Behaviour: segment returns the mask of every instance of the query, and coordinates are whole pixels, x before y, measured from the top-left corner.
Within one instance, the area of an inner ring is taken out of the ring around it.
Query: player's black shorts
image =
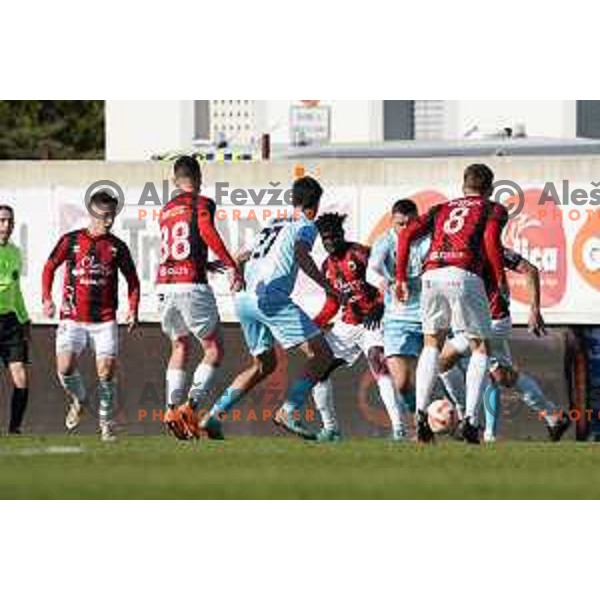
[[[19,362],[28,363],[28,343],[25,337],[25,327],[19,321],[15,313],[9,313],[4,315],[0,315],[0,357],[6,366],[11,363]]]

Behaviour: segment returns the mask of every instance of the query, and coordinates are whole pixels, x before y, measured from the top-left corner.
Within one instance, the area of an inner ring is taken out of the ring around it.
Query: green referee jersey
[[[20,287],[20,280],[22,264],[21,255],[19,248],[9,241],[4,245],[0,245],[0,315],[15,313],[18,319],[21,324],[28,322],[29,318]]]

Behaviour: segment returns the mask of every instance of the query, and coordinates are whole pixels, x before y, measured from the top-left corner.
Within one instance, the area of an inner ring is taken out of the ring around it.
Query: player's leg
[[[11,313],[0,318],[0,356],[8,369],[13,385],[8,432],[10,434],[20,434],[22,424],[28,401],[28,343],[25,333],[25,328],[18,320],[15,314]]]
[[[158,308],[162,331],[171,341],[171,350],[165,377],[165,404],[168,414],[176,415],[174,410],[185,398],[186,371],[190,350],[190,334],[178,304],[179,294],[166,286],[161,286],[158,295]]]
[[[118,327],[115,321],[94,324],[89,326],[89,333],[93,349],[96,356],[96,366],[98,381],[98,413],[102,441],[110,442],[116,439],[114,426],[117,413],[117,409],[115,401],[116,391],[115,375],[116,371],[118,351]]]
[[[58,326],[56,338],[56,356],[57,374],[59,381],[65,392],[67,400],[67,412],[65,420],[65,425],[68,431],[73,431],[79,425],[86,400],[86,389],[81,375],[77,366],[78,357],[87,345],[87,333],[82,324],[71,321],[62,321]]]
[[[9,362],[8,367],[13,386],[13,391],[11,400],[10,419],[8,431],[9,434],[20,434],[23,420],[28,403],[29,391],[29,383],[28,368],[26,362],[21,361],[17,362]]]
[[[490,365],[490,378],[483,397],[483,407],[485,419],[484,442],[493,444],[497,438],[501,412],[501,388],[513,385],[511,372],[512,359],[508,340],[512,327],[510,318],[492,321],[492,335],[489,341]]]
[[[116,356],[97,356],[96,365],[98,380],[98,414],[102,441],[110,442],[116,440],[115,427],[116,408],[115,404],[116,386],[115,380],[116,364]]]
[[[450,326],[452,313],[447,291],[447,283],[444,278],[445,274],[438,271],[426,272],[423,277],[423,289],[421,299],[421,314],[423,321],[424,346],[417,364],[416,377],[416,406],[417,438],[419,442],[428,443],[433,441],[434,437],[428,423],[427,414],[427,407],[431,400],[433,391],[439,372],[439,360]]]
[[[485,287],[480,277],[470,273],[463,272],[458,274],[453,286],[449,288],[452,310],[452,330],[457,331],[462,331],[468,336],[471,353],[466,374],[466,403],[464,424],[462,433],[466,443],[479,444],[478,414],[483,400],[483,395],[489,380],[489,345],[488,340],[491,336],[491,317]]]
[[[203,419],[199,428],[211,439],[224,440],[222,423],[227,419],[228,412],[237,404],[253,389],[273,373],[277,365],[276,350],[272,347],[257,355],[252,357],[252,364],[237,376],[214,404],[208,416]]]
[[[368,350],[367,359],[370,369],[377,384],[380,396],[385,407],[392,427],[392,439],[396,441],[403,441],[408,438],[406,420],[408,409],[404,401],[404,396],[411,386],[410,367],[408,363],[411,357],[393,357],[395,376],[392,376],[389,364],[386,360],[383,346],[373,346]]]
[[[455,406],[459,417],[459,422],[463,419],[466,406],[466,392],[465,375],[459,364],[462,357],[469,354],[470,351],[468,339],[463,333],[456,334],[445,343],[440,359],[440,378],[448,396]]]
[[[317,382],[313,388],[312,394],[315,405],[320,415],[322,423],[322,429],[317,435],[317,441],[326,442],[335,442],[341,440],[341,432],[335,408],[333,388],[331,377],[334,371],[338,368],[347,364],[344,360],[336,359],[332,367],[331,371],[324,380]]]
[[[302,412],[305,402],[315,384],[329,374],[335,363],[335,359],[325,339],[310,319],[307,317],[303,328],[310,337],[297,347],[305,354],[306,358],[301,375],[292,382],[287,393],[287,400],[277,412],[274,422],[288,431],[306,439],[316,439],[316,434],[308,429],[303,421]]]
[[[213,406],[210,412],[201,422],[200,428],[210,439],[223,439],[222,423],[227,417],[228,412],[250,392],[253,388],[263,381],[275,371],[277,363],[273,337],[267,326],[261,320],[263,316],[257,306],[257,299],[251,294],[243,292],[236,295],[235,300],[235,306],[245,341],[252,358],[252,364],[238,375],[227,388]]]
[[[386,318],[383,323],[384,353],[387,368],[395,396],[395,404],[400,410],[400,422],[393,426],[393,438],[403,441],[407,436],[407,422],[409,414],[415,412],[415,383],[417,359],[423,348],[423,337],[420,324],[410,324],[396,320]],[[383,381],[384,388],[387,384],[385,376]],[[388,414],[393,410],[390,403]],[[383,390],[379,387],[383,397]]]
[[[514,368],[510,359],[510,349],[507,342],[506,358],[497,368],[492,370],[492,375],[497,385],[517,390],[520,394],[523,401],[531,410],[535,412],[538,418],[544,420],[551,440],[556,442],[560,440],[570,425],[570,420],[556,404],[546,396],[536,379],[529,374],[521,373]]]
[[[219,314],[213,291],[209,285],[201,285],[191,294],[186,297],[186,304],[180,308],[186,327],[200,342],[203,352],[202,360],[198,364],[193,375],[192,382],[188,395],[191,407],[195,409],[207,396],[209,391],[214,383],[217,373],[223,359],[224,352],[223,337]]]
[[[345,365],[353,365],[360,357],[363,351],[359,343],[362,336],[362,327],[355,325],[350,325],[338,320],[329,331],[324,332],[325,339],[335,357],[335,361],[327,377],[317,382],[313,388],[312,394],[315,405],[320,414],[323,427],[317,435],[317,440],[326,442],[331,441],[337,441],[342,437],[335,409],[333,389],[331,378],[332,373],[338,368]]]
[[[165,377],[165,400],[167,411],[171,410],[179,406],[185,400],[186,382],[186,367],[189,358],[191,339],[189,335],[182,333],[182,328],[177,331],[173,330],[172,334],[175,338],[171,340],[171,351]]]

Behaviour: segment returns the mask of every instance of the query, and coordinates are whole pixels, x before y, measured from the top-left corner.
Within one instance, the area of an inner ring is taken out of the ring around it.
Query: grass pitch
[[[230,438],[224,443],[210,442],[184,443],[165,436],[145,437],[122,437],[113,445],[102,444],[96,437],[46,437],[0,438],[0,498],[27,499],[394,499],[552,499],[600,498],[600,444],[506,442],[493,446],[472,447],[448,441],[429,448],[410,444],[400,445],[377,439],[353,439],[334,445],[317,445],[286,437],[257,438],[249,437]]]

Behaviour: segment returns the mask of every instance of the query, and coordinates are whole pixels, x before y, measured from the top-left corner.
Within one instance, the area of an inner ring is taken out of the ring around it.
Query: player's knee
[[[490,375],[494,383],[501,386],[506,387],[511,387],[510,379],[510,375],[505,368],[501,366],[497,366],[491,370]]]
[[[221,345],[216,342],[206,347],[205,346],[204,358],[204,362],[209,364],[215,367],[219,367],[223,359],[224,354],[223,349]]]
[[[23,364],[16,364],[11,367],[11,375],[12,381],[15,387],[22,389],[28,387],[27,367]]]
[[[492,377],[496,383],[505,387],[512,387],[515,385],[518,375],[512,368],[500,366],[492,372]]]
[[[185,362],[188,358],[190,346],[190,342],[188,337],[182,337],[184,338],[179,338],[172,341],[171,355],[172,359]]]

